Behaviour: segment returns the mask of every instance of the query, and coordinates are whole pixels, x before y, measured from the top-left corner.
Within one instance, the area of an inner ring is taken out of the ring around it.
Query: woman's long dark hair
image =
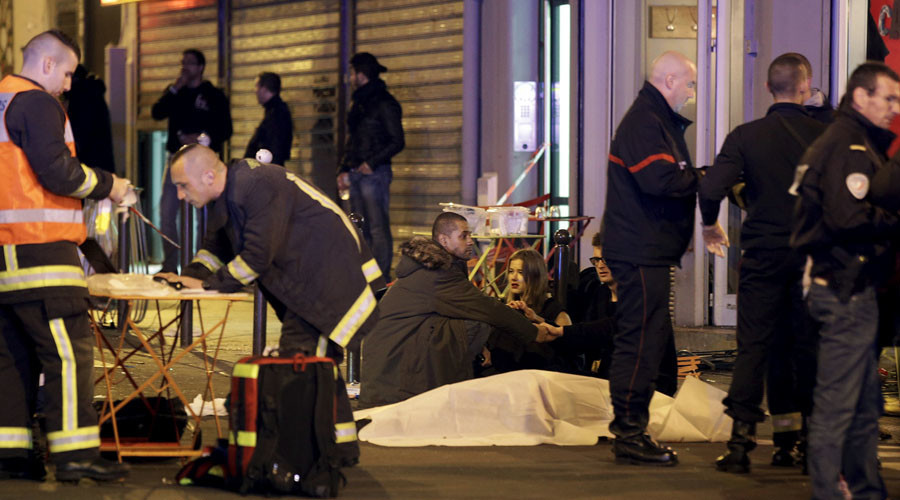
[[[539,315],[545,304],[549,290],[548,271],[543,256],[532,248],[517,250],[508,260],[510,264],[515,260],[522,261],[522,271],[525,283],[525,290],[518,294],[508,293],[507,302],[515,300],[522,300]]]

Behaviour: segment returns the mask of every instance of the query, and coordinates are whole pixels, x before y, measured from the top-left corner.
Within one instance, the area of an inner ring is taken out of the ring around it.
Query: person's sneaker
[[[125,478],[128,474],[129,468],[127,464],[121,464],[98,457],[91,460],[63,462],[57,465],[55,475],[57,481],[77,481],[83,478],[88,478],[100,481],[111,481]]]
[[[25,479],[39,481],[43,481],[46,476],[46,470],[42,462],[34,458],[28,457],[12,457],[0,459],[0,479]]]
[[[646,432],[633,436],[615,439],[612,448],[617,464],[649,465],[656,466],[675,466],[678,462],[677,453],[667,446],[661,446],[654,441]]]

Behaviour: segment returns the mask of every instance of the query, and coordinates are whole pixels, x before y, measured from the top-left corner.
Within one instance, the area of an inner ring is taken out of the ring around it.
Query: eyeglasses
[[[603,262],[605,265],[606,261],[605,258],[601,257],[592,257],[588,260],[590,261],[592,265],[597,266],[599,262]]]

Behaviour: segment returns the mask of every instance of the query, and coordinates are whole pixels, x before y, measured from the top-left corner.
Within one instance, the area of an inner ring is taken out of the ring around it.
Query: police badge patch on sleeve
[[[846,185],[851,194],[857,199],[862,200],[867,194],[869,187],[869,180],[867,176],[861,173],[852,173],[846,177]]]

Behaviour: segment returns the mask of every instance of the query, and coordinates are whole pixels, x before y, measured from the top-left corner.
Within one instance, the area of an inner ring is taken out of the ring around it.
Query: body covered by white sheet
[[[359,432],[359,440],[385,446],[407,447],[437,445],[450,446],[519,446],[543,444],[572,445],[594,445],[600,437],[612,437],[607,428],[613,417],[608,381],[590,377],[535,370],[524,370],[443,386],[396,404],[357,411],[354,418],[373,420]],[[726,393],[693,377],[688,377],[674,399],[656,392],[651,400],[649,431],[654,438],[663,441],[726,441],[730,435],[731,419],[725,415],[721,401]]]

